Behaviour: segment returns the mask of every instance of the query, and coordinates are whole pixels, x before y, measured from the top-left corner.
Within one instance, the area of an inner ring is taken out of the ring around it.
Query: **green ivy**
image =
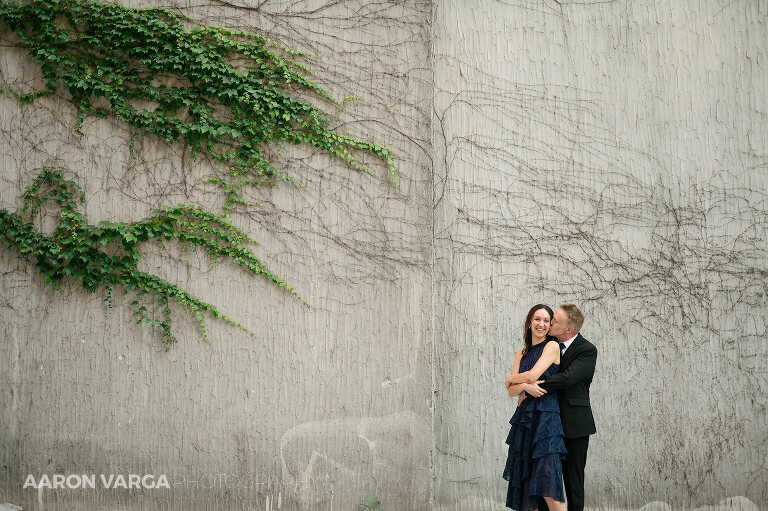
[[[205,313],[224,320],[246,330],[243,326],[220,312],[216,307],[195,297],[185,290],[154,275],[139,271],[136,264],[141,260],[139,244],[151,239],[178,240],[186,247],[203,247],[213,259],[227,257],[253,274],[263,276],[299,297],[293,289],[266,268],[245,245],[254,242],[239,229],[219,216],[196,207],[185,205],[155,210],[150,217],[131,223],[100,222],[97,226],[86,223],[77,206],[85,200],[82,190],[74,181],[65,179],[61,169],[44,169],[25,191],[22,212],[14,213],[0,208],[0,234],[7,245],[18,250],[24,256],[33,260],[43,276],[45,284],[58,288],[65,277],[71,277],[80,281],[86,290],[93,293],[103,285],[107,292],[106,302],[111,307],[113,286],[120,286],[126,291],[136,291],[137,299],[132,304],[137,323],[147,323],[160,331],[166,348],[176,340],[171,330],[170,300],[174,298],[181,308],[195,315],[206,338]],[[36,231],[32,222],[46,202],[54,202],[60,210],[58,225],[50,236]],[[153,298],[155,310],[150,311],[144,301]]]
[[[41,69],[45,90],[22,94],[6,88],[24,104],[66,88],[65,95],[79,109],[74,129],[82,136],[80,129],[86,116],[112,117],[128,124],[135,131],[128,144],[132,154],[137,134],[151,134],[168,142],[183,142],[194,157],[202,153],[229,169],[228,177],[208,180],[222,187],[227,199],[221,217],[188,204],[155,210],[151,217],[132,223],[101,222],[97,225],[88,225],[76,207],[85,200],[80,186],[64,177],[61,169],[45,169],[26,190],[22,212],[14,213],[0,208],[0,235],[7,245],[34,261],[48,285],[58,287],[65,277],[76,278],[90,293],[104,287],[110,308],[115,285],[136,293],[138,299],[132,302],[138,323],[147,323],[161,332],[166,347],[176,340],[171,330],[170,300],[195,315],[206,338],[205,313],[244,327],[181,288],[153,275],[138,271],[139,244],[150,239],[181,241],[183,246],[202,247],[214,258],[227,257],[254,274],[263,276],[300,298],[294,290],[263,265],[245,245],[254,241],[224,219],[234,205],[247,203],[240,194],[245,186],[272,186],[280,179],[296,182],[294,178],[277,170],[263,154],[268,144],[309,144],[337,156],[358,171],[368,172],[353,154],[357,151],[369,152],[385,162],[396,186],[399,180],[390,152],[385,147],[338,133],[329,127],[334,117],[298,96],[298,92],[341,105],[329,93],[306,78],[310,70],[290,58],[299,54],[258,34],[204,25],[168,9],[133,9],[112,3],[83,0],[0,0],[0,31],[9,29],[18,34]],[[44,203],[53,201],[60,209],[59,223],[51,236],[35,231],[33,221]]]
[[[335,155],[357,170],[368,171],[353,155],[358,149],[374,154],[386,163],[396,184],[398,176],[389,150],[374,143],[349,137],[328,127],[333,117],[294,94],[302,90],[337,103],[326,91],[305,77],[309,72],[306,67],[277,53],[293,56],[299,54],[257,34],[214,26],[202,26],[176,12],[165,9],[132,9],[113,3],[82,0],[37,0],[20,4],[14,0],[0,0],[0,19],[22,38],[32,56],[41,66],[45,91],[17,95],[23,103],[55,92],[60,83],[65,86],[71,101],[78,108],[77,131],[87,115],[117,117],[141,133],[152,134],[168,142],[183,141],[194,156],[202,152],[227,166],[230,172],[228,178],[211,180],[223,187],[227,197],[225,215],[234,204],[246,204],[239,193],[245,185],[275,184],[275,178],[296,181],[277,170],[262,154],[267,143],[309,144]]]
[[[374,511],[381,511],[381,503],[378,498],[379,497],[375,497],[367,502],[360,504],[360,507],[365,510]]]

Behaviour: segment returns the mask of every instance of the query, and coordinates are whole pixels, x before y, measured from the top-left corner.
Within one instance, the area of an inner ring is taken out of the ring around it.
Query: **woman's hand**
[[[536,398],[543,396],[547,392],[539,386],[545,380],[539,380],[533,383],[524,383],[521,388],[522,390],[521,394],[524,393]]]

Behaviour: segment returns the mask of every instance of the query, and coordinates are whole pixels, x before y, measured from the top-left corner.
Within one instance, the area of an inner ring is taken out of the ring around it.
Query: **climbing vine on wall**
[[[169,9],[130,9],[117,4],[83,0],[39,0],[23,3],[0,0],[0,21],[18,35],[42,70],[44,90],[23,94],[8,89],[24,103],[59,92],[77,107],[76,132],[87,115],[111,117],[128,124],[136,134],[156,135],[168,143],[183,142],[195,158],[202,153],[230,170],[225,177],[209,180],[222,187],[227,198],[221,217],[186,204],[158,210],[150,217],[133,223],[87,224],[77,209],[77,202],[84,200],[80,186],[64,177],[61,169],[45,169],[26,191],[21,213],[0,210],[0,233],[8,245],[35,260],[47,283],[56,286],[66,276],[75,277],[91,292],[104,285],[110,305],[112,289],[117,285],[155,298],[156,315],[135,300],[137,319],[161,330],[165,344],[173,341],[168,300],[175,297],[181,307],[195,314],[205,335],[204,312],[237,324],[209,304],[158,277],[137,271],[136,264],[141,257],[136,244],[149,239],[174,239],[206,249],[212,257],[228,257],[254,274],[262,275],[296,295],[286,283],[267,270],[245,245],[252,240],[224,219],[236,204],[248,205],[241,192],[245,186],[273,186],[279,180],[296,180],[278,169],[263,154],[268,144],[308,144],[337,156],[354,169],[368,172],[355,155],[357,151],[372,153],[385,163],[395,184],[399,181],[391,154],[385,147],[331,130],[332,116],[298,95],[302,93],[339,104],[328,92],[308,79],[309,69],[294,60],[298,53],[255,33],[202,25]],[[60,222],[51,237],[35,231],[32,220],[45,202],[53,201],[60,209]],[[112,256],[103,247],[112,243],[123,248]]]
[[[150,239],[177,239],[185,246],[202,247],[213,258],[227,257],[255,275],[261,275],[296,294],[293,289],[266,268],[246,246],[252,240],[236,227],[220,217],[192,206],[184,205],[156,210],[151,217],[132,223],[101,222],[97,225],[87,224],[76,206],[85,200],[82,190],[74,181],[65,179],[61,169],[44,169],[26,190],[21,213],[15,213],[0,209],[0,231],[7,245],[16,249],[23,255],[34,260],[46,283],[57,288],[66,276],[78,279],[86,290],[93,292],[104,286],[107,291],[107,303],[111,308],[113,287],[119,285],[125,290],[137,290],[137,299],[132,302],[138,323],[147,323],[161,331],[164,344],[168,345],[175,340],[171,330],[171,311],[168,300],[175,298],[181,308],[195,314],[205,337],[206,333],[204,313],[223,319],[244,329],[239,323],[224,315],[214,306],[195,297],[183,289],[156,276],[139,271],[136,264],[141,260],[139,244]],[[46,202],[54,202],[60,210],[58,225],[50,236],[36,231],[32,222]],[[154,299],[156,311],[150,311],[140,300],[144,295]]]
[[[65,86],[71,101],[78,109],[78,127],[86,115],[113,116],[127,123],[138,132],[156,135],[167,142],[184,141],[193,155],[204,152],[229,167],[230,178],[215,181],[224,187],[227,197],[226,212],[233,204],[246,202],[239,195],[244,185],[274,184],[276,178],[291,180],[290,176],[280,173],[263,155],[266,143],[306,143],[334,154],[357,170],[366,171],[353,154],[357,150],[368,151],[385,161],[395,183],[399,179],[388,149],[373,143],[346,136],[329,128],[330,115],[294,93],[300,90],[336,102],[326,91],[306,78],[308,71],[303,65],[277,54],[275,49],[292,56],[297,53],[257,34],[213,26],[200,26],[178,13],[167,9],[130,9],[117,4],[79,0],[38,0],[21,5],[5,0],[0,3],[0,19],[22,38],[33,58],[40,64],[46,90],[18,95],[22,101],[32,101],[41,96],[55,93],[60,83]]]

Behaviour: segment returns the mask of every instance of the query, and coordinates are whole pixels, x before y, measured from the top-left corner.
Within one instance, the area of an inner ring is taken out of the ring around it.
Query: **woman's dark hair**
[[[546,310],[550,317],[550,322],[555,314],[549,306],[542,304],[537,304],[532,307],[528,313],[524,325],[524,338],[525,346],[522,352],[524,356],[532,346],[532,334],[531,325],[533,317],[537,311],[542,309]],[[556,340],[554,336],[547,335],[545,342],[552,340]]]

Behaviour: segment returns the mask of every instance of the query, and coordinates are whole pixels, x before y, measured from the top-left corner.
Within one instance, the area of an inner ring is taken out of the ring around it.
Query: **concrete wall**
[[[543,1],[467,2],[435,1],[434,44],[435,94],[435,372],[435,507],[441,509],[503,509],[505,487],[499,482],[506,455],[504,441],[514,406],[500,384],[521,344],[522,320],[532,304],[576,302],[587,316],[582,333],[598,347],[599,357],[592,394],[598,434],[591,439],[586,483],[587,505],[628,508],[659,500],[676,508],[717,504],[728,497],[742,496],[764,507],[768,503],[766,353],[768,178],[768,3],[688,1],[591,2]]]
[[[249,9],[226,6],[223,2],[177,2],[168,4],[203,22],[259,31],[310,54],[303,60],[335,97],[355,96],[338,119],[339,131],[387,145],[396,154],[402,187],[392,184],[385,166],[370,160],[373,175],[360,174],[339,160],[298,146],[273,160],[302,180],[306,188],[286,184],[252,194],[259,206],[233,215],[233,221],[261,243],[253,250],[276,273],[286,279],[308,303],[308,307],[268,281],[252,277],[226,261],[212,262],[200,253],[183,254],[174,244],[149,247],[142,268],[182,285],[210,301],[256,334],[251,336],[222,322],[208,321],[210,342],[203,341],[193,315],[174,314],[178,343],[167,353],[148,327],[134,325],[128,296],[108,310],[101,294],[89,295],[74,284],[57,291],[44,287],[35,267],[4,248],[0,252],[2,324],[0,331],[0,446],[0,500],[22,505],[26,510],[165,509],[183,510],[354,509],[376,497],[394,509],[427,509],[430,499],[431,393],[431,130],[430,7],[428,3],[369,5],[365,2],[283,1]],[[18,210],[22,191],[43,166],[62,166],[85,188],[87,221],[138,220],[163,204],[199,203],[217,212],[223,204],[222,193],[198,182],[213,172],[209,161],[192,162],[184,147],[141,138],[136,143],[137,160],[130,157],[127,128],[110,120],[86,120],[82,139],[73,133],[76,114],[60,96],[22,107],[11,95],[1,95],[2,208]],[[37,492],[21,488],[27,475],[57,474],[167,474],[172,490],[62,490]],[[10,39],[1,49],[3,79],[21,89],[34,84],[35,66]]]
[[[592,396],[599,431],[591,443],[586,486],[590,508],[634,509],[654,500],[685,508],[729,502],[748,510],[768,504],[765,347],[768,282],[766,256],[768,141],[767,2],[610,2],[522,1],[350,2],[270,0],[259,4],[218,1],[165,3],[205,22],[260,31],[309,54],[305,60],[335,96],[357,95],[340,116],[340,131],[386,144],[395,151],[403,186],[396,190],[380,166],[373,176],[357,174],[332,158],[298,147],[275,159],[306,183],[255,192],[259,207],[233,215],[234,221],[261,242],[256,253],[308,301],[308,308],[268,283],[174,246],[148,247],[144,268],[192,289],[255,332],[253,337],[223,323],[209,322],[209,344],[202,340],[193,317],[173,316],[180,342],[167,353],[147,327],[133,325],[127,297],[108,310],[101,299],[69,284],[57,292],[44,287],[34,267],[6,249],[0,250],[0,499],[32,509],[271,509],[352,510],[378,496],[384,510],[503,510],[506,424],[514,409],[501,384],[519,347],[523,315],[533,303],[577,302],[588,316],[583,332],[601,351]],[[191,161],[184,148],[139,138],[133,160],[128,151],[129,130],[109,120],[86,120],[83,139],[73,133],[75,111],[57,96],[24,106],[5,94],[0,97],[0,207],[17,210],[23,190],[43,166],[62,166],[85,188],[87,221],[140,219],[159,205],[194,202],[216,210],[223,197],[198,182],[213,171],[208,161]],[[167,474],[173,490],[22,490],[26,474]],[[1,41],[1,80],[21,89],[35,85],[35,66],[13,40]]]

